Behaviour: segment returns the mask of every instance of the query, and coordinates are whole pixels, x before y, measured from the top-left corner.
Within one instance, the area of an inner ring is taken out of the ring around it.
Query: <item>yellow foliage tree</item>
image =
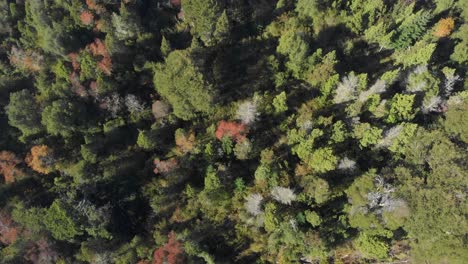
[[[195,142],[195,136],[194,132],[190,131],[191,132],[186,132],[180,129],[176,131],[175,136],[175,140],[177,147],[177,153],[178,155],[182,155],[189,152],[194,148]]]
[[[455,26],[455,22],[453,18],[449,17],[439,20],[439,21],[436,25],[434,31],[434,36],[439,37],[445,37],[449,35],[451,33]]]

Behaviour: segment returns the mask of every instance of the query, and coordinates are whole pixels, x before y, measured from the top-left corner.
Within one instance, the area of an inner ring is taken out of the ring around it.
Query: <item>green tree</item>
[[[465,22],[465,24],[461,25],[459,29],[455,32],[452,34],[451,38],[454,39],[455,43],[457,43],[450,57],[450,59],[461,64],[465,64],[468,60],[468,38],[466,37],[468,34],[468,26]]]
[[[411,121],[415,116],[416,112],[413,108],[414,103],[415,95],[409,95],[397,93],[392,99],[390,105],[389,114],[386,121],[390,123],[395,123],[399,121]]]
[[[325,148],[320,148],[311,153],[311,155],[307,158],[306,163],[315,171],[319,173],[324,173],[335,169],[338,162],[337,158],[333,152],[332,148],[328,147],[323,147]]]
[[[412,44],[422,36],[426,28],[426,26],[430,18],[430,14],[427,12],[420,11],[408,17],[405,17],[402,23],[399,27],[393,41],[393,46],[397,49],[401,49],[406,48]]]
[[[327,201],[330,197],[331,193],[330,191],[330,187],[327,181],[321,178],[313,176],[307,175],[305,176],[300,178],[300,185],[304,188],[304,192],[303,193],[309,198],[315,199],[314,200],[316,204],[322,204]]]
[[[26,41],[30,41],[30,45],[34,44],[41,48],[48,53],[60,56],[67,54],[67,50],[69,50],[71,45],[75,41],[75,35],[71,33],[74,28],[71,16],[64,9],[60,12],[56,12],[48,1],[33,1],[25,3],[25,7],[26,15],[25,20],[21,23],[19,28],[22,33]]]
[[[237,159],[238,158],[240,160],[245,160],[250,158],[252,149],[252,143],[247,139],[237,143],[236,144],[234,148],[234,153]]]
[[[344,122],[340,120],[339,120],[333,124],[332,130],[332,134],[330,138],[330,140],[334,143],[339,143],[344,142],[348,135],[348,131],[347,130]]]
[[[404,227],[407,231],[409,237],[414,239],[412,245],[412,253],[416,262],[424,262],[437,263],[445,261],[449,263],[457,263],[462,264],[468,256],[465,247],[463,238],[466,233],[467,229],[464,223],[465,219],[461,208],[457,206],[455,197],[448,192],[443,191],[439,189],[427,189],[429,190],[411,191],[413,209],[410,219]],[[433,243],[434,239],[437,239],[438,243]]]
[[[182,119],[187,120],[194,119],[199,113],[206,114],[211,111],[211,105],[213,97],[213,89],[211,85],[207,83],[202,74],[195,66],[188,52],[178,50],[170,53],[166,60],[165,64],[157,65],[155,69],[154,82],[156,89],[173,107],[175,115]]]
[[[384,1],[380,0],[355,0],[348,3],[349,13],[345,20],[349,28],[355,33],[360,34],[366,28],[370,25],[375,24],[378,19],[382,16],[385,11],[385,7]]]
[[[305,212],[305,217],[308,223],[309,223],[314,227],[315,227],[319,226],[321,222],[321,218],[320,217],[317,213],[313,211],[308,210],[306,211]]]
[[[60,135],[64,137],[70,137],[74,133],[78,132],[82,128],[81,125],[86,118],[85,109],[81,105],[62,99],[55,101],[50,105],[45,108],[42,114],[42,123],[46,128],[48,132],[53,135]]]
[[[310,54],[310,50],[307,39],[304,36],[304,34],[301,34],[294,31],[290,30],[281,35],[277,49],[277,53],[287,56],[288,60],[286,64],[287,68],[292,72],[295,77],[301,77],[306,68],[307,58]]]
[[[49,208],[46,213],[44,217],[44,223],[47,228],[52,234],[53,237],[59,240],[71,241],[77,236],[82,234],[80,227],[76,225],[76,220],[71,217],[63,207],[62,203],[56,199]]]
[[[364,35],[365,38],[368,42],[373,43],[378,43],[381,49],[390,49],[393,47],[392,44],[392,40],[393,36],[395,33],[394,31],[390,31],[390,25],[384,21],[380,21],[379,23],[372,25],[367,29],[365,30]]]
[[[336,51],[332,51],[324,55],[323,56],[322,49],[317,49],[312,55],[308,57],[308,61],[307,63],[309,68],[307,73],[305,74],[305,78],[311,85],[316,86],[326,86],[331,84],[329,83],[334,81],[332,77],[336,73],[334,68],[338,61],[336,57]],[[328,89],[324,87],[321,90],[322,92]],[[340,78],[337,75],[336,78]],[[324,95],[328,95],[325,92]]]
[[[273,105],[276,113],[280,113],[284,112],[288,110],[288,107],[286,102],[287,98],[286,94],[283,90],[283,92],[277,95],[273,100]]]
[[[388,256],[389,247],[386,242],[385,242],[377,236],[373,236],[364,232],[361,232],[355,243],[357,248],[364,254],[364,257],[372,259],[386,259]]]
[[[186,20],[192,27],[194,34],[199,37],[206,45],[210,45],[214,44],[214,39],[213,34],[216,28],[217,21],[220,14],[222,10],[217,1],[213,0],[187,0],[183,2],[183,6]]]
[[[226,10],[224,10],[221,16],[217,19],[215,30],[213,35],[217,42],[222,42],[228,39],[230,33],[231,27],[230,23]]]
[[[204,188],[202,192],[198,195],[198,201],[201,206],[201,210],[207,218],[219,223],[223,221],[226,217],[229,212],[229,210],[231,203],[230,196],[222,184],[221,181],[214,168],[210,166],[207,171],[204,181]]]
[[[277,209],[275,204],[270,202],[265,205],[265,213],[264,227],[267,232],[271,232],[275,231],[279,223],[277,216]]]
[[[27,90],[22,90],[10,94],[10,98],[8,106],[6,108],[6,112],[9,120],[9,124],[17,128],[22,132],[24,137],[37,134],[44,130],[40,122],[40,113],[39,106],[36,101],[33,95]]]
[[[40,234],[45,228],[43,218],[45,213],[45,209],[41,208],[31,207],[33,208],[26,208],[23,202],[20,201],[13,204],[12,217],[15,222],[18,223],[27,228],[35,234]]]
[[[377,144],[382,137],[382,129],[375,127],[368,123],[360,123],[354,126],[354,133],[355,137],[359,140],[360,146],[362,148],[368,147]]]
[[[268,187],[277,186],[278,178],[278,172],[271,166],[267,164],[260,164],[257,168],[254,175],[255,179],[255,185],[262,189],[266,189]]]
[[[386,138],[390,137],[392,139],[390,143],[389,141],[390,147],[389,145],[389,150],[395,153],[403,154],[405,147],[406,146],[410,143],[411,139],[414,135],[415,134],[418,127],[418,125],[410,123],[402,123],[398,129],[397,135],[393,138],[392,137],[395,135],[391,135],[391,130],[386,132]]]
[[[170,42],[164,35],[162,38],[160,47],[162,55],[165,57],[167,57],[170,53],[172,51]]]
[[[138,134],[137,141],[137,145],[142,148],[147,150],[151,150],[155,148],[157,145],[157,132],[153,130],[140,130]]]
[[[468,111],[468,102],[464,99],[465,101],[453,103],[449,105],[449,109],[445,115],[444,127],[447,132],[451,135],[455,136],[462,140],[463,142],[468,143],[468,117],[467,119]]]

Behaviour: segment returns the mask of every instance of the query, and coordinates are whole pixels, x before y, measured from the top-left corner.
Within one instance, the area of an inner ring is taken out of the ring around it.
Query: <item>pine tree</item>
[[[396,62],[406,67],[414,66],[415,65],[428,64],[434,51],[435,51],[437,45],[434,43],[428,43],[424,41],[418,41],[415,45],[410,48],[412,49],[407,49],[396,51],[393,55]]]
[[[120,7],[119,14],[113,13],[112,16],[112,24],[114,28],[114,32],[118,39],[123,40],[134,38],[137,36],[140,30],[139,21],[137,20],[138,16],[131,10],[122,2]]]
[[[218,19],[216,23],[216,25],[214,33],[214,38],[215,38],[217,42],[222,42],[220,43],[227,41],[229,37],[231,28],[228,16],[226,10],[224,10],[222,14]]]
[[[166,59],[166,63],[162,65],[157,65],[155,70],[154,81],[156,89],[172,106],[175,115],[184,120],[189,120],[195,117],[200,113],[205,114],[211,110],[211,104],[213,97],[213,88],[205,79],[201,72],[196,68],[193,61],[190,57],[190,53],[186,51],[181,51],[177,50],[170,53]]]
[[[161,47],[160,45],[161,53],[164,57],[167,57],[171,51],[172,50],[171,47],[170,43],[165,36],[163,36],[161,42]]]
[[[431,17],[430,13],[421,11],[420,11],[405,19],[399,27],[395,36],[393,40],[393,47],[397,49],[402,49],[406,48],[411,45],[421,37],[424,33],[426,29],[426,25],[427,25]]]

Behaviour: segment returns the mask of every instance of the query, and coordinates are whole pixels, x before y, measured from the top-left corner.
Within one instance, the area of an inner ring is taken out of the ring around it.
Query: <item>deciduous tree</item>
[[[51,166],[53,165],[54,161],[53,154],[51,149],[45,145],[37,145],[32,147],[30,152],[26,158],[26,163],[34,170],[38,172],[43,174],[47,174],[52,170]]]
[[[218,126],[217,129],[215,133],[216,138],[220,140],[224,137],[228,137],[240,142],[245,139],[246,135],[246,126],[243,124],[230,121],[223,121],[225,120],[218,122]]]
[[[165,263],[172,264],[180,264],[184,263],[185,258],[183,252],[184,254],[182,243],[177,240],[175,232],[171,231],[168,236],[168,242],[164,245],[156,250],[153,255],[153,264],[161,264]]]
[[[5,182],[7,183],[11,183],[15,181],[19,178],[25,174],[18,168],[17,169],[17,165],[21,163],[21,159],[18,158],[13,152],[7,151],[0,151],[0,174],[3,174]]]

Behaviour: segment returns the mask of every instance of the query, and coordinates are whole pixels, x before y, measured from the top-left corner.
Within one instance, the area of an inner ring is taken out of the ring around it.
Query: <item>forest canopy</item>
[[[217,0],[0,0],[0,263],[119,264],[251,263],[305,264],[344,263],[467,263],[468,115],[468,84],[465,77],[468,66],[468,1],[458,0],[295,0],[231,1]]]

